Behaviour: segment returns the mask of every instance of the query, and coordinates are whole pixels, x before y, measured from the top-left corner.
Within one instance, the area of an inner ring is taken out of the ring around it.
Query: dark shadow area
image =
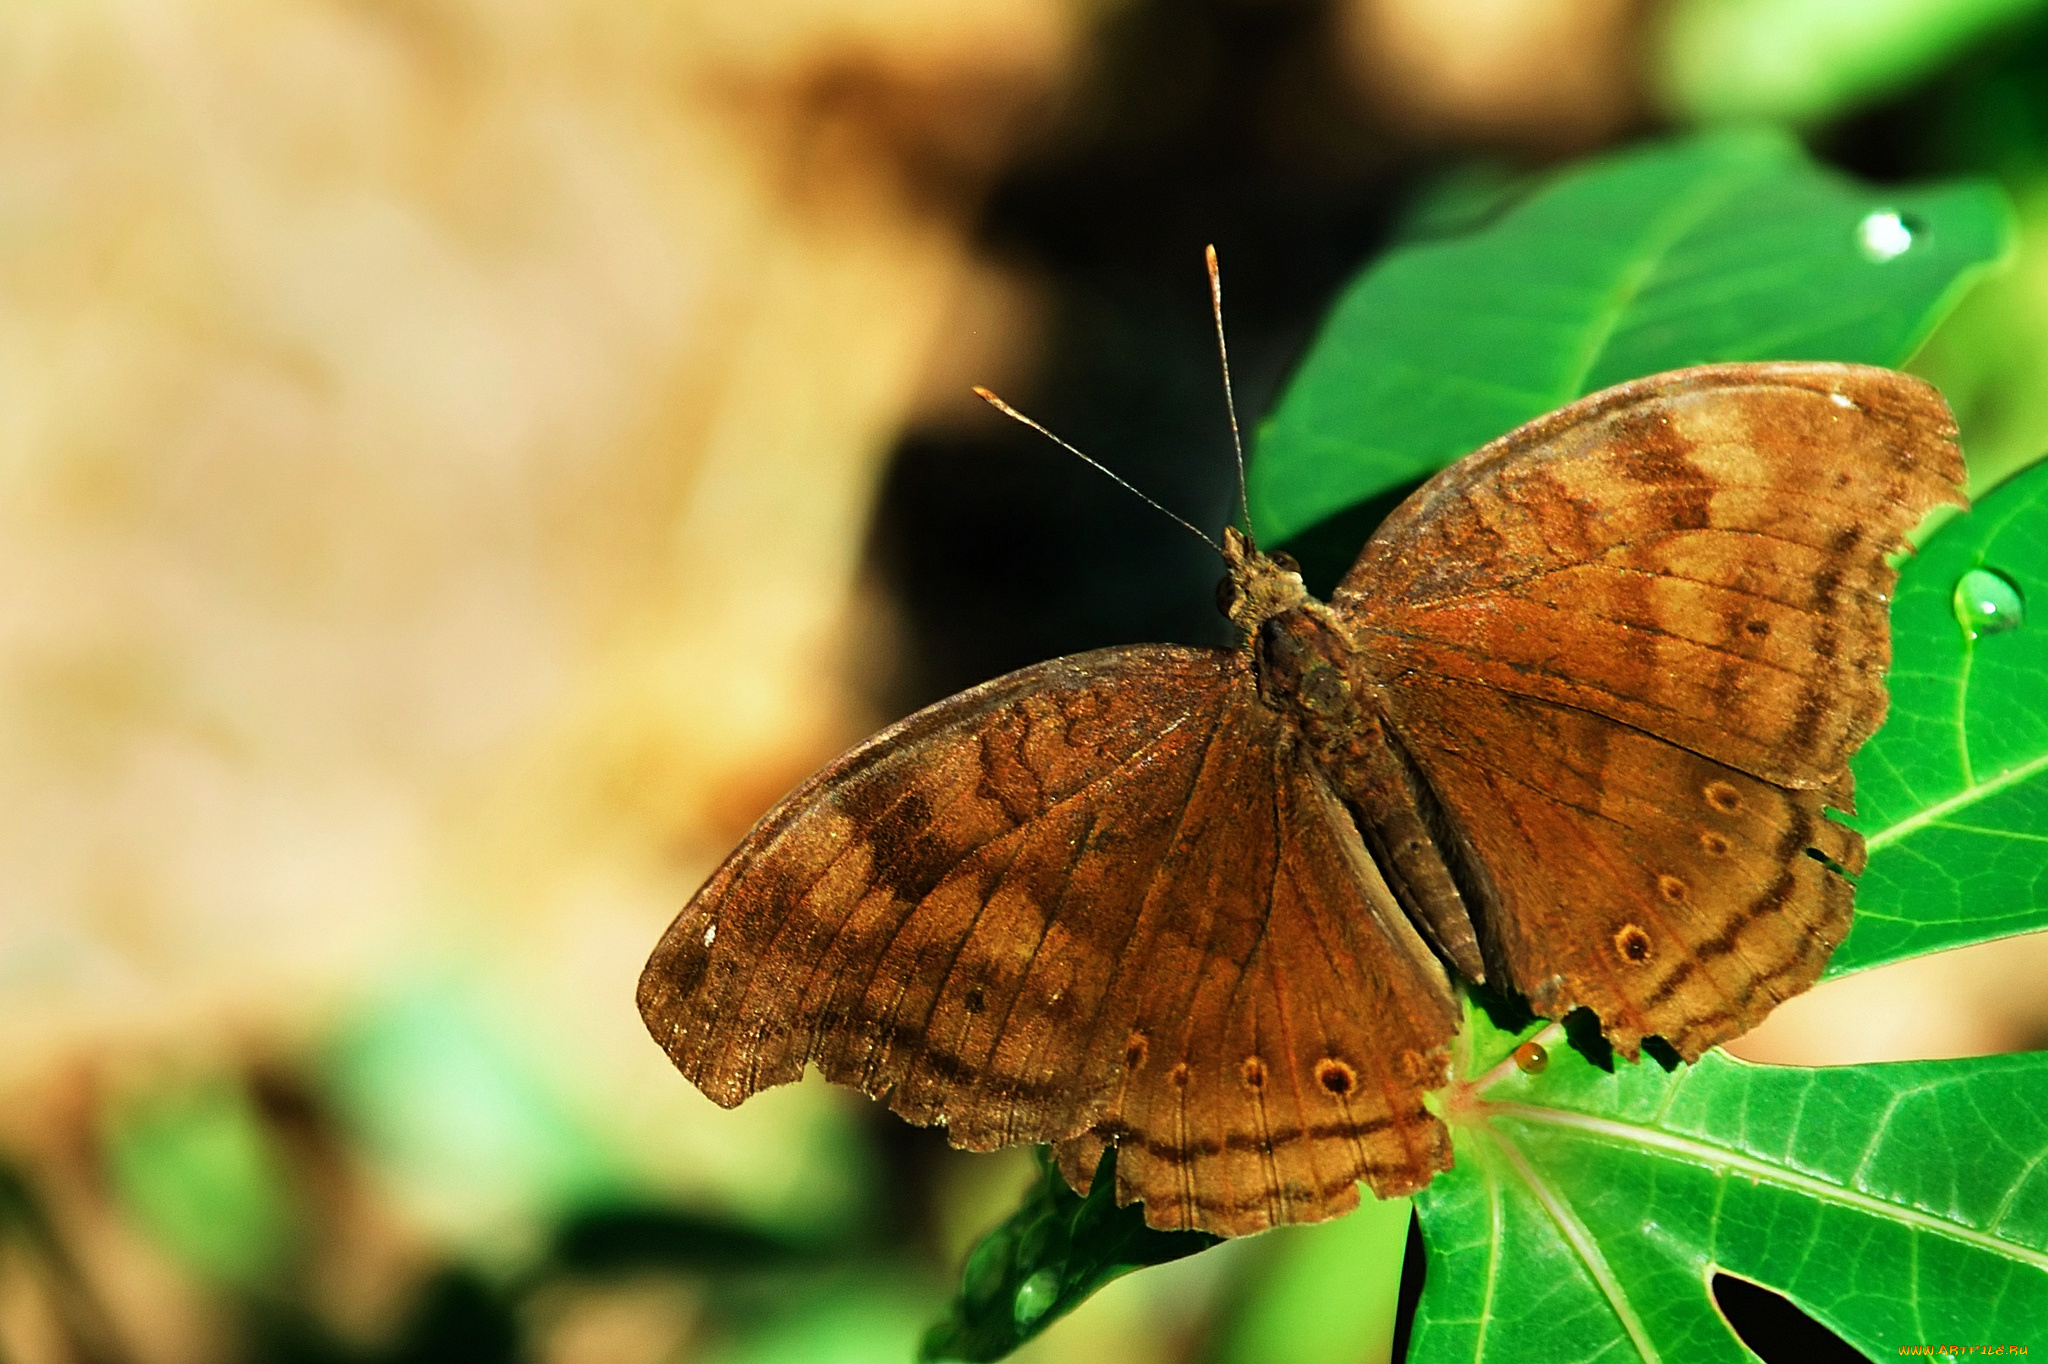
[[[395,1338],[387,1345],[368,1349],[348,1344],[300,1304],[263,1301],[247,1305],[248,1340],[240,1356],[247,1364],[515,1364],[528,1357],[517,1297],[470,1268],[451,1266],[436,1271],[418,1291]]]
[[[942,1128],[917,1126],[904,1121],[881,1104],[863,1105],[861,1120],[868,1146],[874,1155],[873,1175],[877,1185],[871,1204],[873,1212],[862,1230],[866,1253],[897,1257],[921,1263],[945,1277],[957,1268],[943,1247],[941,1179],[950,1159],[958,1159]]]
[[[1281,546],[1299,561],[1306,586],[1318,598],[1327,599],[1358,556],[1363,546],[1384,519],[1421,484],[1421,480],[1403,485],[1328,518],[1297,534]]]
[[[616,1208],[588,1210],[572,1216],[558,1229],[549,1253],[549,1271],[585,1275],[620,1275],[643,1271],[696,1272],[728,1272],[775,1268],[818,1261],[828,1254],[827,1248],[801,1245],[737,1224],[678,1209],[650,1206],[624,1206]]]
[[[1757,1284],[1725,1274],[1715,1274],[1711,1283],[1716,1305],[1744,1345],[1768,1364],[1868,1364],[1868,1358],[1782,1296]]]
[[[1816,151],[1858,176],[1884,182],[1968,172],[2005,176],[2023,175],[2040,164],[2048,148],[2048,84],[2040,76],[2048,66],[2048,15],[2035,14],[2008,23],[1975,44],[1971,51],[1916,87],[1837,124],[1818,137]]]
[[[1411,1211],[1397,1306],[1396,1321],[1389,1358],[1397,1363],[1407,1360],[1415,1318],[1425,1285],[1427,1266],[1427,1251],[1418,1216]]]
[[[1661,1036],[1653,1035],[1643,1039],[1641,1050],[1642,1056],[1655,1062],[1667,1073],[1674,1073],[1685,1064],[1678,1052]]]
[[[1570,1012],[1562,1022],[1568,1044],[1591,1064],[1611,1074],[1615,1066],[1613,1047],[1602,1033],[1599,1016],[1591,1010],[1581,1007]]]
[[[452,1267],[431,1280],[413,1308],[398,1348],[385,1357],[392,1364],[508,1364],[523,1357],[521,1330],[513,1304],[475,1271]]]
[[[1154,1],[1119,10],[1088,44],[1094,60],[1035,147],[999,181],[977,230],[984,254],[1042,282],[1051,321],[1035,378],[1003,396],[1211,535],[1234,513],[1236,481],[1202,263],[1202,246],[1214,241],[1221,256],[1239,413],[1251,433],[1343,282],[1386,241],[1416,176],[1409,156],[1375,125],[1335,57],[1335,7],[1323,0],[1253,5],[1226,0]],[[896,449],[880,493],[869,562],[901,605],[908,635],[901,671],[878,700],[894,714],[1027,663],[1089,648],[1137,642],[1230,643],[1212,604],[1218,559],[1194,537],[1055,446],[989,412],[984,430],[910,433]],[[1343,571],[1382,511],[1329,529],[1318,586]]]
[[[1489,985],[1469,985],[1468,989],[1473,1002],[1481,1009],[1495,1028],[1507,1034],[1518,1034],[1536,1021],[1538,1017],[1520,995]]]

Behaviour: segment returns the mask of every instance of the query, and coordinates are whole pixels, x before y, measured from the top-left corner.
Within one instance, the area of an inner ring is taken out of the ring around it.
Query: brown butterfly
[[[1226,530],[1227,613],[1245,636],[1239,649],[1134,645],[1043,662],[949,698],[880,733],[815,775],[764,818],[669,927],[639,982],[645,1023],[686,1077],[726,1107],[815,1067],[970,1149],[1050,1141],[1068,1180],[1083,1192],[1111,1143],[1120,1203],[1142,1199],[1149,1224],[1237,1235],[1350,1210],[1361,1178],[1382,1198],[1413,1192],[1450,1165],[1450,1136],[1423,1096],[1447,1080],[1447,1047],[1461,1023],[1449,972],[1511,988],[1551,1019],[1584,1006],[1629,1059],[1655,1034],[1690,1062],[1812,984],[1848,928],[1863,842],[1825,812],[1852,809],[1848,760],[1885,714],[1891,554],[1930,508],[1961,501],[1963,469],[1948,408],[1925,382],[1883,369],[1815,362],[1707,366],[1652,376],[1584,398],[1498,439],[1429,480],[1379,527],[1327,605],[1309,596],[1294,563]]]

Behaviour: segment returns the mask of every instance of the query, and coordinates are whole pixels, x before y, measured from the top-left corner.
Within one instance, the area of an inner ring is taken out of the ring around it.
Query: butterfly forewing
[[[1437,476],[1387,519],[1332,599],[1377,673],[1451,676],[1592,711],[1784,786],[1814,787],[1831,781],[1882,719],[1892,570],[1884,560],[1934,505],[1959,501],[1962,466],[1948,409],[1926,383],[1891,371],[1825,363],[1712,366],[1660,375],[1600,393],[1521,428]]]
[[[1358,1177],[1405,1191],[1448,1161],[1442,1126],[1421,1105],[1457,1021],[1445,976],[1397,912],[1342,810],[1303,760],[1281,718],[1260,701],[1246,655],[1222,650],[1135,648],[1101,651],[1024,670],[921,712],[821,772],[764,820],[675,921],[641,977],[642,1015],[683,1072],[722,1105],[799,1076],[806,1061],[972,1149],[1096,1133],[1124,1145],[1119,1194],[1144,1198],[1152,1224],[1236,1232],[1331,1215],[1355,1203]]]
[[[1823,364],[1716,366],[1661,375],[1596,395],[1519,429],[1424,485],[1376,534],[1332,601],[1357,643],[1356,672],[1383,697],[1391,727],[1440,802],[1493,953],[1512,985],[1550,1016],[1589,1004],[1627,1055],[1645,1034],[1662,1034],[1688,1058],[1756,1023],[1774,1002],[1809,986],[1846,929],[1861,840],[1824,817],[1824,806],[1848,804],[1847,759],[1884,716],[1891,553],[1934,505],[1959,501],[1963,470],[1947,408],[1924,382],[1884,370]]]

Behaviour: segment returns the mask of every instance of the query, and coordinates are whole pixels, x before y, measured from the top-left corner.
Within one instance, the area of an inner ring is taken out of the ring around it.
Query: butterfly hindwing
[[[1825,816],[1823,793],[1784,789],[1600,716],[1472,684],[1449,683],[1408,699],[1405,736],[1468,846],[1479,850],[1486,885],[1482,940],[1537,1012],[1556,1018],[1581,1005],[1598,1013],[1607,1040],[1632,1059],[1643,1037],[1660,1034],[1687,1060],[1757,1024],[1776,1004],[1812,985],[1850,926],[1851,882],[1838,870],[1861,871],[1862,839]]]
[[[1158,647],[1108,650],[1036,666],[937,704],[847,754],[772,811],[671,925],[641,979],[642,1016],[682,1071],[722,1105],[798,1077],[807,1062],[970,1148],[1068,1139],[1097,1128],[1124,1145],[1119,1194],[1144,1199],[1152,1223],[1232,1232],[1331,1215],[1355,1203],[1358,1177],[1406,1191],[1448,1162],[1448,1140],[1421,1103],[1457,1021],[1447,983],[1363,856],[1356,831],[1258,694],[1242,652]]]
[[[1384,1198],[1413,1192],[1450,1163],[1448,1132],[1423,1103],[1423,1093],[1445,1082],[1446,1047],[1460,1020],[1446,978],[1368,857],[1351,817],[1279,719],[1246,690],[1229,748],[1219,750],[1209,778],[1216,798],[1194,801],[1184,851],[1162,868],[1155,895],[1161,905],[1187,905],[1196,914],[1148,933],[1137,1019],[1125,1043],[1125,1071],[1091,1134],[1061,1150],[1063,1170],[1083,1190],[1106,1140],[1118,1141],[1118,1199],[1143,1198],[1152,1224],[1242,1234],[1285,1223],[1321,1220],[1354,1207],[1361,1178]]]

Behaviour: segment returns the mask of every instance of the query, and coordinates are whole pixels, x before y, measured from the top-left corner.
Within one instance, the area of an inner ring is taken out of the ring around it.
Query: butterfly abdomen
[[[1351,663],[1356,648],[1322,603],[1311,601],[1261,622],[1255,648],[1261,698],[1291,720],[1312,758],[1349,807],[1365,843],[1402,906],[1448,963],[1469,979],[1483,982],[1485,973],[1472,918],[1423,811],[1426,796],[1390,738],[1384,715],[1371,693],[1353,682]]]

